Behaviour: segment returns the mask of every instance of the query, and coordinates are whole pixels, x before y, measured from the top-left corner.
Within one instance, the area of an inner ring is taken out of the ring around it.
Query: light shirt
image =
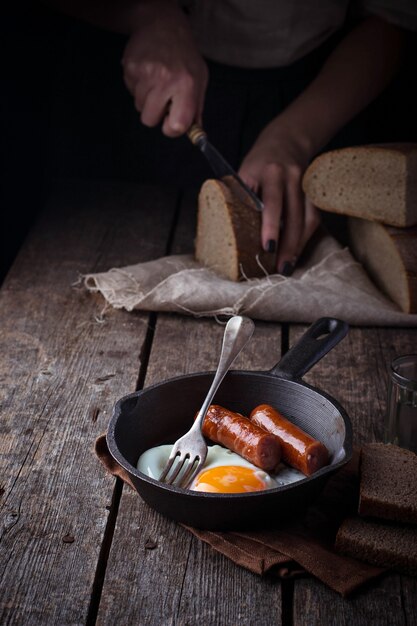
[[[356,15],[375,14],[397,25],[412,29],[417,29],[417,0],[362,0],[354,4],[347,0],[186,0],[181,3],[186,8],[199,49],[204,56],[214,61],[240,67],[256,68],[280,67],[289,65],[315,49],[343,26],[350,10]]]

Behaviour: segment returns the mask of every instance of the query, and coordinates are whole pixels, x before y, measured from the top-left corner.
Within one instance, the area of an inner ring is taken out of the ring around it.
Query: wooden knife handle
[[[194,145],[198,145],[199,141],[201,141],[201,139],[206,139],[207,137],[206,133],[205,132],[202,128],[202,127],[197,124],[193,124],[187,132],[187,134],[190,140]]]

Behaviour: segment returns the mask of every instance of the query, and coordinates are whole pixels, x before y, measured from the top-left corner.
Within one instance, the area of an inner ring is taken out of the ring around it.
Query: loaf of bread
[[[363,445],[361,452],[360,479],[360,491],[358,512],[362,516],[366,516],[417,524],[417,455],[411,451],[394,445],[379,443]],[[415,533],[415,540],[417,545],[417,527]]]
[[[340,527],[337,533],[335,547],[339,552],[380,567],[391,568],[399,572],[412,575],[417,575],[417,531],[415,527],[396,524],[381,523],[365,520],[359,517],[352,517],[345,520]]]
[[[247,278],[262,277],[267,274],[275,272],[275,254],[263,252],[261,245],[261,214],[255,209],[250,200],[246,203],[242,196],[238,184],[232,177],[226,177],[222,180],[206,180],[199,194],[198,207],[197,230],[195,245],[195,257],[199,262],[212,269],[218,274],[231,280],[236,281]]]
[[[310,164],[303,178],[303,189],[310,200],[318,207],[326,211],[363,218],[398,227],[407,227],[417,224],[417,143],[371,145],[345,148],[327,152],[319,156]]]
[[[417,226],[403,229],[391,227],[368,220],[350,217],[347,221],[349,247],[356,258],[364,267],[375,284],[399,306],[405,313],[417,313]]]

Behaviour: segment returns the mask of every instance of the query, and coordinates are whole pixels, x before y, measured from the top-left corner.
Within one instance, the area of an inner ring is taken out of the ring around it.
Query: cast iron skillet
[[[290,349],[275,367],[266,372],[253,371],[231,371],[227,374],[216,395],[214,402],[246,415],[258,404],[265,403],[273,405],[292,421],[325,444],[331,455],[331,463],[314,474],[295,483],[266,491],[241,494],[218,494],[195,492],[166,485],[139,472],[136,468],[138,458],[147,449],[163,443],[172,443],[189,429],[196,411],[200,408],[213,378],[213,372],[198,373],[174,378],[121,398],[116,404],[109,426],[107,437],[108,447],[113,457],[128,473],[139,494],[154,509],[171,518],[197,528],[219,530],[268,527],[297,514],[310,503],[322,488],[328,477],[349,460],[352,454],[352,432],[350,420],[343,408],[330,396],[302,381],[302,376],[346,335],[349,326],[344,322],[330,318],[321,318],[310,327],[295,346]]]

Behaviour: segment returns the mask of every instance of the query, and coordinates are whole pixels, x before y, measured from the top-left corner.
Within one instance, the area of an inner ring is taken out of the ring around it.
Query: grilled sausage
[[[281,458],[281,448],[278,438],[261,428],[244,416],[217,405],[210,405],[203,423],[202,431],[204,435],[214,442],[224,445],[258,467],[266,471],[271,471],[277,467]]]
[[[283,462],[297,469],[306,475],[309,476],[325,465],[329,464],[329,454],[327,448],[320,442],[316,440],[294,424],[286,419],[275,409],[271,405],[263,404],[256,407],[250,414],[250,420],[255,424],[278,437],[281,444]]]

